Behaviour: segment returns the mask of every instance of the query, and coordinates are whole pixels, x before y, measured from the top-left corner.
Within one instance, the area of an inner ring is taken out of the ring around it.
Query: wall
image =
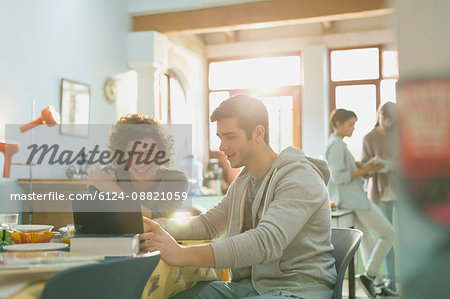
[[[0,99],[2,107],[0,113],[1,123],[23,123],[30,120],[32,99],[36,99],[36,112],[51,104],[59,111],[61,77],[89,84],[91,89],[90,121],[94,123],[107,123],[115,121],[115,106],[107,102],[103,95],[103,82],[108,77],[127,70],[126,53],[126,32],[128,28],[127,2],[119,0],[80,0],[60,1],[56,0],[40,1],[14,1],[0,0],[0,34],[1,38],[0,57]],[[0,136],[4,136],[4,129],[2,125]]]
[[[103,94],[103,83],[107,77],[127,71],[126,36],[129,26],[129,19],[127,9],[127,1],[117,0],[65,0],[28,1],[22,0],[12,1],[0,0],[0,133],[0,139],[5,136],[4,124],[29,122],[32,114],[32,100],[36,100],[36,116],[45,106],[52,105],[60,111],[60,79],[65,78],[89,84],[91,88],[90,123],[112,123],[116,121],[116,106],[107,102]],[[3,155],[0,154],[0,168],[3,169]]]

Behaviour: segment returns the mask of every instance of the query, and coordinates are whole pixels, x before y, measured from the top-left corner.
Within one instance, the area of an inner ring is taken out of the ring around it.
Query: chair
[[[69,299],[110,298],[108,299],[121,298],[141,298],[142,293],[149,277],[156,267],[160,259],[160,254],[145,257],[127,258],[118,260],[108,261],[71,268],[52,275],[46,284],[42,297],[44,299],[57,299],[62,298]]]
[[[360,231],[355,229],[341,228],[332,228],[331,241],[334,248],[332,255],[335,259],[335,265],[337,272],[337,278],[332,299],[342,299],[342,290],[345,272],[349,264],[356,252],[360,244],[363,233]]]

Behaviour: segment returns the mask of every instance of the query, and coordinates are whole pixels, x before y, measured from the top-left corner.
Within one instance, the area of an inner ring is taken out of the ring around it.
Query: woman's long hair
[[[384,116],[383,117],[390,120],[392,124],[388,129],[388,133],[392,133],[395,132],[397,123],[396,106],[396,104],[392,102],[386,102],[386,103],[379,107],[378,111],[377,112],[377,121],[375,125],[375,128],[379,126],[380,126],[379,121],[380,114]]]

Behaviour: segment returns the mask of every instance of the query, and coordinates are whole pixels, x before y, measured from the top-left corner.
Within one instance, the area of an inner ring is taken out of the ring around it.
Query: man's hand
[[[179,245],[173,237],[167,232],[156,222],[146,217],[143,217],[144,227],[144,233],[140,235],[140,240],[145,242],[140,243],[140,250],[145,252],[150,251],[155,251],[159,250],[161,255],[161,259],[170,265],[179,266],[183,266],[187,264],[182,260],[185,256],[183,252],[183,246]]]
[[[160,218],[150,219],[149,217],[143,216],[143,222],[144,232],[149,232],[151,231],[151,227],[148,223],[148,219],[149,220],[153,222],[155,222],[158,224],[162,227],[164,227],[167,223],[169,219],[167,218]]]

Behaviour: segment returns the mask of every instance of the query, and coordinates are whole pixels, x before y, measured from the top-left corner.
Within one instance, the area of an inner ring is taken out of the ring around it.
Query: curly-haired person
[[[128,114],[121,117],[113,127],[109,136],[109,148],[112,158],[111,165],[91,174],[89,185],[103,192],[115,192],[119,194],[146,194],[150,192],[158,192],[162,194],[187,194],[189,186],[186,176],[182,172],[169,168],[173,165],[174,151],[174,142],[173,138],[156,119],[151,116],[140,114]],[[141,207],[144,215],[151,218],[167,217],[182,207],[183,200],[144,200]]]

